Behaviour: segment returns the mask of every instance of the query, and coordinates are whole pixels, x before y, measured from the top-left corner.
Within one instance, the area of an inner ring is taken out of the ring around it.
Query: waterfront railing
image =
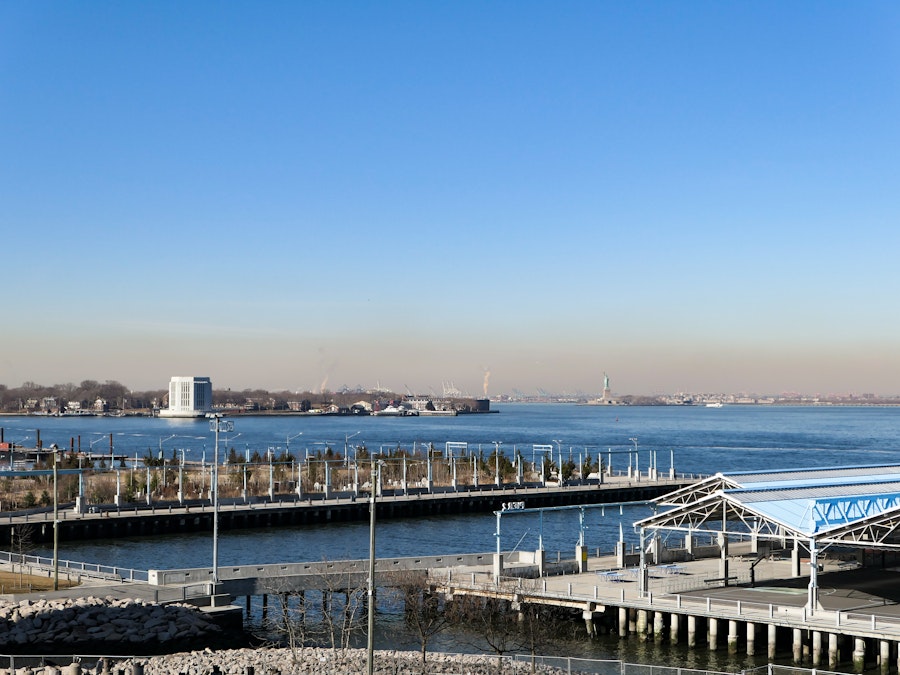
[[[521,665],[514,672],[522,672],[521,664],[533,672],[593,673],[600,675],[737,675],[732,671],[720,671],[634,663],[616,660],[522,654],[477,654],[488,662],[497,663],[501,672],[508,670],[504,666]],[[111,656],[70,654],[56,655],[0,655],[0,673],[7,675],[26,671],[39,672],[39,668],[58,669],[74,666],[77,673],[106,673],[117,672],[137,675],[144,672],[144,662],[151,657],[139,656]],[[751,670],[741,671],[741,675],[841,675],[818,669],[813,670],[769,664]],[[474,655],[441,652],[428,655],[433,659],[440,657],[445,662],[440,671],[446,675],[455,675],[446,665],[446,661],[456,658],[463,660]],[[397,658],[398,652],[383,656],[375,652],[375,665],[395,666],[387,660]],[[191,670],[199,675],[221,675],[222,669],[215,664],[207,672],[202,669]],[[244,675],[254,675],[257,669],[252,666],[245,666]],[[460,665],[459,675],[471,672],[471,666]],[[294,672],[290,665],[286,663],[284,673]],[[418,653],[409,652],[414,656],[418,659]],[[274,675],[278,673],[266,669]]]
[[[0,565],[8,565],[21,570],[26,574],[33,575],[52,574],[57,571],[68,579],[73,579],[79,580],[84,578],[119,581],[148,581],[148,571],[60,559],[55,562],[53,558],[0,551]]]

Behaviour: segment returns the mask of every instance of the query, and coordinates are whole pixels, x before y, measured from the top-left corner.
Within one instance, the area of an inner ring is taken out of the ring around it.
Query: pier
[[[807,576],[797,577],[788,552],[776,550],[761,560],[746,552],[732,556],[733,579],[726,581],[718,577],[718,559],[713,546],[694,549],[697,554],[711,557],[649,566],[646,593],[641,593],[638,581],[640,567],[622,564],[621,552],[592,553],[584,562],[575,557],[547,556],[545,551],[502,553],[502,573],[497,576],[497,553],[377,559],[376,576],[378,586],[389,586],[409,572],[420,572],[423,586],[443,595],[449,601],[469,595],[500,602],[514,614],[530,603],[566,609],[585,624],[587,639],[603,634],[615,634],[620,639],[684,645],[699,650],[739,652],[823,668],[859,671],[877,665],[883,674],[900,671],[900,607],[894,597],[900,574],[889,569],[865,568],[836,559],[826,561],[820,574],[831,589],[814,615],[805,610]],[[60,591],[53,595],[75,597],[89,593],[118,598],[133,597],[158,602],[190,602],[208,607],[214,599],[216,612],[242,613],[244,600],[249,613],[251,596],[261,598],[264,613],[271,595],[309,598],[309,594],[345,593],[366,586],[368,560],[345,560],[302,563],[219,567],[219,583],[213,588],[211,568],[151,570],[143,574],[131,570],[83,569],[88,586]],[[30,573],[49,572],[49,560],[25,560]],[[666,557],[684,557],[684,549],[670,549]],[[65,567],[67,574],[79,575],[79,569]]]
[[[494,485],[466,486],[429,492],[419,489],[383,489],[377,499],[377,518],[407,518],[448,514],[485,513],[497,511],[508,501],[522,501],[533,508],[569,505],[615,503],[649,500],[690,483],[689,477],[670,478],[658,476],[653,480],[636,475],[607,476],[602,483],[596,481],[578,485],[552,486],[507,484],[500,487]],[[183,503],[159,502],[151,504],[104,505],[83,509],[76,504],[60,510],[58,532],[59,540],[96,539],[212,531],[215,506],[208,500],[191,500]],[[333,492],[327,499],[323,493],[300,496],[287,494],[274,499],[221,500],[218,506],[218,527],[223,530],[287,526],[369,520],[369,500],[352,492]],[[9,541],[14,527],[30,525],[33,542],[51,542],[53,537],[53,512],[47,508],[26,513],[12,513],[0,518],[0,541]]]

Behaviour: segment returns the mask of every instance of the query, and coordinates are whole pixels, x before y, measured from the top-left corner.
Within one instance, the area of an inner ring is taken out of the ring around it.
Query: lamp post
[[[58,558],[58,532],[59,528],[58,509],[58,459],[59,453],[55,450],[53,454],[54,459],[53,464],[53,482],[54,486],[53,503],[53,567],[54,571],[53,590],[56,591],[59,589]]]
[[[376,505],[377,488],[379,481],[379,475],[381,468],[384,464],[383,460],[376,461],[373,456],[372,461],[372,470],[370,500],[370,546],[368,588],[368,625],[367,648],[367,669],[368,675],[373,675],[374,671],[374,614],[375,592],[375,562],[376,558],[375,539]]]
[[[178,450],[181,454],[181,461],[179,465],[179,483],[178,498],[179,504],[183,504],[184,499],[183,482],[184,471],[185,461],[185,453],[190,452],[190,449],[179,448]]]
[[[159,444],[159,452],[162,453],[163,449],[163,443],[167,441],[177,437],[177,434],[173,434],[165,438],[160,437]]]
[[[558,482],[561,488],[563,483],[563,479],[562,470],[563,463],[561,451],[561,440],[553,439],[551,442],[556,443],[557,447],[558,461]]]
[[[213,549],[212,572],[212,585],[210,602],[211,606],[215,606],[215,589],[218,583],[218,508],[219,504],[218,487],[218,459],[219,437],[220,432],[230,433],[234,428],[234,422],[222,419],[223,413],[211,413],[207,415],[210,419],[210,430],[215,432],[214,459],[212,473],[213,515]]]
[[[638,450],[638,437],[630,437],[629,440],[634,443],[634,447],[635,457],[634,467],[635,473],[639,479],[640,475],[638,457],[639,459]]]
[[[290,449],[289,445],[291,440],[295,439],[304,434],[302,433],[304,432],[298,432],[298,433],[291,435],[286,435],[286,451],[289,455],[290,453]]]
[[[349,467],[349,440],[359,435],[360,435],[361,431],[358,431],[352,434],[345,434],[344,451],[345,464]]]
[[[495,448],[495,484],[497,487],[501,487],[500,467],[500,459],[499,461],[500,453],[500,447],[502,443],[501,441],[493,441]],[[498,531],[499,533],[499,526]]]
[[[94,439],[89,441],[89,454],[93,456],[93,448],[95,444],[106,439],[106,435],[103,435],[96,439]]]

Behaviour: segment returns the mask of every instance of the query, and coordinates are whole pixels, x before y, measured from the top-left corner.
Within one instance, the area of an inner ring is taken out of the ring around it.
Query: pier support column
[[[618,633],[620,638],[626,637],[628,634],[629,621],[628,620],[628,609],[625,607],[619,607],[618,612]]]
[[[776,657],[777,647],[777,626],[774,624],[769,624],[767,631],[767,658],[773,661]]]
[[[640,640],[646,640],[648,636],[648,614],[647,610],[639,609],[637,612],[637,616],[636,631]]]
[[[687,620],[687,646],[690,648],[696,648],[696,616],[692,615],[688,615]]]
[[[879,640],[879,667],[881,675],[888,675],[891,669],[890,654],[890,642],[886,640]]]
[[[679,639],[680,615],[673,613],[670,616],[670,626],[669,635],[670,643],[674,645],[678,643]]]
[[[660,611],[656,611],[654,615],[654,623],[653,627],[654,639],[656,641],[660,641],[663,639],[665,626],[664,621],[664,613]]]
[[[585,623],[586,630],[589,638],[594,638],[597,634],[596,628],[594,622],[594,612],[591,610],[583,610],[583,616]]]
[[[838,635],[835,633],[830,633],[828,637],[828,664],[830,669],[836,668],[839,662],[839,656]]]
[[[637,610],[633,608],[628,608],[628,632],[631,634],[635,634],[637,631]]]
[[[718,619],[710,617],[708,620],[708,646],[710,651],[715,651],[718,647],[717,643],[718,629]]]
[[[802,663],[803,644],[802,639],[802,630],[798,628],[793,628],[793,633],[792,650],[793,662],[796,666]]]
[[[728,627],[727,646],[728,652],[732,654],[737,653],[738,643],[738,622],[734,620],[729,620]]]
[[[822,633],[819,631],[813,631],[812,636],[812,663],[813,667],[817,668],[821,665],[822,655]]]
[[[755,646],[756,624],[752,622],[746,622],[746,655],[751,656],[755,656]]]
[[[268,595],[263,593],[262,598],[262,613],[261,611],[262,620],[265,621],[268,615]]]
[[[862,638],[854,638],[854,647],[852,656],[853,668],[854,672],[862,673],[865,668],[865,640]]]

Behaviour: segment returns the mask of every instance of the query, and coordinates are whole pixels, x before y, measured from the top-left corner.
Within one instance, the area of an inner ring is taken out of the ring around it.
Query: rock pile
[[[110,672],[123,671],[130,675],[243,675],[250,673],[257,675],[355,675],[366,672],[366,649],[333,650],[322,648],[278,649],[270,648],[215,651],[208,650],[137,659],[106,666]],[[405,651],[380,651],[375,651],[374,672],[383,675],[420,675],[424,673],[451,675],[494,675],[499,672],[498,657],[453,654],[429,653],[423,667],[420,653]],[[501,671],[508,675],[522,675],[532,672],[530,662],[504,659]],[[537,667],[537,673],[564,673],[562,669]],[[98,666],[95,675],[101,675],[102,669]],[[89,671],[81,668],[82,675],[88,675]]]
[[[124,644],[135,648],[143,644],[164,644],[180,643],[189,640],[201,645],[203,638],[222,632],[220,628],[196,608],[188,605],[159,605],[141,600],[88,597],[68,599],[23,600],[19,602],[0,601],[0,648],[46,645],[65,646],[66,651],[83,645]]]

